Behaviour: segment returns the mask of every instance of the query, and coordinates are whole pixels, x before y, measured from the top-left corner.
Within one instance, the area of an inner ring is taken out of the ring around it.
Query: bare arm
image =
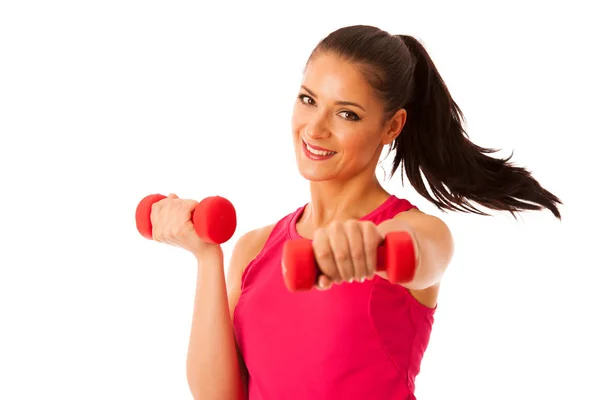
[[[414,278],[409,282],[402,284],[420,303],[433,309],[437,304],[441,279],[451,261],[454,251],[454,244],[453,237],[447,225],[437,217],[423,213],[417,209],[399,213],[396,217],[379,224],[378,229],[383,236],[392,231],[403,230],[408,230],[413,237],[416,247],[417,266]],[[387,279],[387,273],[378,271],[377,274]]]
[[[226,279],[223,262],[223,255],[220,249],[203,254],[198,260],[198,270],[194,308],[186,368],[188,384],[195,400],[245,399],[247,395],[245,366],[237,348],[235,340],[232,322],[233,311],[238,301],[241,289],[241,276],[248,263],[260,252],[270,230],[267,226],[247,233],[240,238],[233,249],[230,266]]]
[[[192,324],[187,356],[186,371],[189,388],[195,400],[230,399],[243,399],[243,390],[232,327],[229,315],[223,263],[223,255],[219,247],[217,251],[206,252],[198,259],[197,278]]]
[[[389,231],[406,230],[410,232],[416,244],[417,267],[414,278],[410,282],[401,284],[410,290],[424,290],[438,285],[453,256],[454,244],[452,235],[447,225],[439,218],[414,209],[399,214],[395,217],[380,224],[377,229],[385,236]],[[386,272],[377,272],[381,277],[387,277]]]

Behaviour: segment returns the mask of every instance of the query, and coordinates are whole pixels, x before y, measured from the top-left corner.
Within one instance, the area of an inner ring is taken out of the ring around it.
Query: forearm
[[[244,395],[233,330],[228,304],[222,254],[202,258],[198,263],[198,268],[192,325],[189,343],[186,369],[188,384],[195,400],[242,399]]]

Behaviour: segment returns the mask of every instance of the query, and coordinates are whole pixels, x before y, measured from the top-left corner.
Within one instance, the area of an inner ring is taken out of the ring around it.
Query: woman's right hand
[[[192,214],[198,202],[194,200],[180,199],[176,194],[169,194],[168,197],[157,202],[152,205],[150,218],[152,226],[152,231],[153,239],[159,242],[182,248],[190,252],[198,259],[205,253],[210,253],[214,251],[221,252],[221,248],[219,244],[208,243],[201,239],[195,232],[192,220]]]

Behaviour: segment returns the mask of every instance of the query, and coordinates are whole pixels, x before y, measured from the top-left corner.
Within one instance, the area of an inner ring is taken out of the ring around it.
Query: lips
[[[308,143],[307,141],[303,140],[304,146],[308,151],[316,155],[332,155],[337,153],[335,151]]]
[[[304,140],[304,142],[307,146],[308,147],[312,150],[316,150],[326,152],[335,152],[332,150],[328,149],[314,145],[313,145],[309,143]]]
[[[317,161],[321,161],[329,159],[337,154],[337,152],[329,150],[319,146],[313,146],[303,141],[303,146],[302,144],[304,154],[310,159]]]

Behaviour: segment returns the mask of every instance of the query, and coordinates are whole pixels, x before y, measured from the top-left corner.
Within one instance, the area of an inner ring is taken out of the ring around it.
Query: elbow
[[[188,387],[192,396],[193,400],[206,400],[210,398],[206,392],[205,387],[199,377],[199,372],[197,369],[191,368],[188,366],[186,370],[186,376]]]
[[[187,381],[190,392],[194,400],[220,400],[224,399],[239,400],[247,400],[247,396],[243,386],[235,387],[231,387],[218,381],[208,382],[202,382],[195,375],[189,371],[187,373]]]
[[[188,371],[187,375],[187,379],[188,387],[192,396],[193,400],[201,400],[202,398],[200,388],[198,384],[198,382],[191,378],[191,377]]]

